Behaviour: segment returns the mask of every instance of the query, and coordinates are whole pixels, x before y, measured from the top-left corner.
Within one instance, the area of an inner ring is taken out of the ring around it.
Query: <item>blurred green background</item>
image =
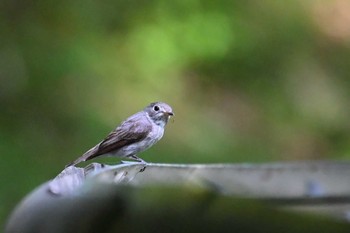
[[[202,1],[196,0],[154,1],[89,1],[11,1],[5,0],[0,2],[0,147],[1,161],[0,224],[4,221],[12,209],[24,195],[40,184],[52,178],[62,170],[64,166],[101,140],[124,119],[154,101],[164,101],[172,106],[176,116],[168,125],[164,139],[140,156],[147,161],[170,163],[223,163],[326,159],[347,159],[350,155],[349,93],[350,87],[350,2],[345,0],[325,1],[320,0],[308,1]],[[117,159],[101,160],[116,163]]]

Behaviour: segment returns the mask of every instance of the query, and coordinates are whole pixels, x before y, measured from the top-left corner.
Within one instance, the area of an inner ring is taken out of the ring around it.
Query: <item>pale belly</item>
[[[152,146],[161,139],[164,133],[164,128],[159,126],[155,126],[151,132],[152,133],[149,133],[147,137],[140,141],[126,146],[111,154],[111,156],[115,156],[126,157],[131,155],[135,155],[146,150]]]

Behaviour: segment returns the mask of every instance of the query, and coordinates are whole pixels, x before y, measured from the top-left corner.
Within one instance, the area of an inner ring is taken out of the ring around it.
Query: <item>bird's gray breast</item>
[[[146,137],[149,138],[150,144],[152,145],[154,144],[161,139],[164,133],[164,127],[158,126],[160,125],[152,124],[152,129],[148,136]]]
[[[155,124],[152,124],[152,129],[146,137],[146,138],[137,143],[136,147],[138,147],[137,152],[140,152],[145,150],[151,147],[152,146],[161,139],[164,133],[164,128],[159,126]]]
[[[139,141],[131,144],[124,147],[120,150],[115,153],[116,155],[127,156],[132,154],[136,154],[145,150],[151,147],[152,146],[161,139],[164,133],[164,127],[158,125],[150,121],[144,124],[148,124],[147,123],[151,125],[151,129],[147,135],[146,137]]]

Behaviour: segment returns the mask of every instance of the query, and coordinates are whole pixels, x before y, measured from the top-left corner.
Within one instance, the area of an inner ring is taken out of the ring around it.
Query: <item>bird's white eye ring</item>
[[[157,111],[159,111],[160,107],[159,109],[159,106],[155,105],[157,106],[154,106],[154,110]]]

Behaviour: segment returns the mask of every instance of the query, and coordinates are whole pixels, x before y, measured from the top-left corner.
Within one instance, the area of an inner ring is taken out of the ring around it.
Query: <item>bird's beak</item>
[[[169,116],[173,116],[176,115],[172,112],[167,112],[165,113]]]

